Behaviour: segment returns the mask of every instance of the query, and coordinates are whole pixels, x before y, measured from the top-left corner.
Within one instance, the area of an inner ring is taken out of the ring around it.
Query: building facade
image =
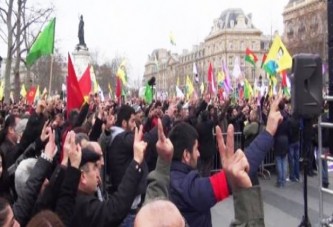
[[[154,75],[156,78],[156,90],[170,93],[174,92],[177,81],[179,79],[179,85],[182,89],[185,85],[186,75],[190,76],[194,81],[193,66],[195,63],[201,84],[202,81],[207,84],[207,75],[210,62],[213,67],[213,71],[216,79],[218,71],[221,70],[224,61],[231,75],[236,59],[238,59],[243,76],[252,82],[261,75],[264,76],[264,71],[260,68],[262,56],[268,51],[271,41],[271,36],[266,36],[252,24],[252,15],[245,15],[242,9],[229,9],[222,12],[219,18],[215,19],[210,32],[203,42],[197,45],[194,45],[191,51],[185,50],[179,55],[163,49],[156,49],[148,56],[148,60],[145,66],[144,80],[146,81]],[[247,47],[254,52],[258,58],[257,66],[255,67],[245,61],[245,51]],[[234,80],[234,85],[238,82]],[[199,83],[195,86],[199,87]]]
[[[322,0],[290,0],[286,6],[283,13],[284,29],[283,38],[286,46],[292,55],[299,53],[311,53],[320,55],[324,63],[327,63],[328,50],[327,41],[328,34],[327,31],[327,2]]]

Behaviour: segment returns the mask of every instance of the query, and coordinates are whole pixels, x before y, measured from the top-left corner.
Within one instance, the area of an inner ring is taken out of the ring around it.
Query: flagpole
[[[52,78],[53,80],[53,63],[54,59],[53,54],[51,54],[50,73],[49,87],[48,92],[49,92],[49,96],[51,96]]]

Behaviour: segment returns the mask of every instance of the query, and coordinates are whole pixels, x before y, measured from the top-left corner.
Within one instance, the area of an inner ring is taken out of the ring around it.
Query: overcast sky
[[[85,41],[90,51],[99,52],[99,59],[101,63],[111,59],[117,55],[125,56],[129,59],[130,73],[129,77],[133,79],[143,75],[144,67],[147,57],[154,49],[159,48],[171,49],[176,52],[181,53],[182,49],[191,49],[193,45],[200,43],[209,33],[214,20],[219,17],[222,11],[229,8],[242,8],[246,15],[252,12],[253,24],[266,34],[271,34],[271,30],[279,30],[281,35],[283,29],[282,11],[288,0],[194,0],[171,0],[165,1],[157,0],[53,0],[56,9],[55,14],[57,18],[56,29],[56,46],[65,57],[68,51],[72,52],[78,42],[77,35],[78,31],[79,15],[83,14],[85,25]],[[177,45],[172,47],[169,41],[169,34],[171,30],[174,35]],[[4,56],[6,52],[1,49],[0,54]],[[31,0],[38,2],[46,2],[41,0]]]

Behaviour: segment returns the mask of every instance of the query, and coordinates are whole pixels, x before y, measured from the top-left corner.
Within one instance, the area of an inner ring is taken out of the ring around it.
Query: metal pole
[[[328,39],[328,63],[329,81],[329,96],[333,96],[333,0],[327,0],[327,19]],[[331,101],[329,104],[329,121],[332,122],[333,120],[333,104]]]
[[[51,60],[50,71],[49,86],[48,93],[50,97],[51,95],[52,80],[53,78],[53,64],[54,58],[52,54],[51,56]]]
[[[318,172],[319,174],[319,218],[320,218],[319,222],[320,224],[323,219],[323,202],[322,183],[322,162],[321,158],[322,150],[322,128],[321,124],[322,120],[322,116],[320,115],[318,118],[318,153],[317,158],[319,166]]]

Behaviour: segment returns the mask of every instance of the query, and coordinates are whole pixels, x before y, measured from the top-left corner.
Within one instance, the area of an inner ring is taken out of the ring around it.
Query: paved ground
[[[304,213],[303,190],[303,183],[287,182],[286,188],[278,188],[274,186],[276,181],[276,176],[272,175],[270,180],[260,180],[260,183],[262,190],[264,205],[265,221],[266,227],[295,227],[300,225]],[[312,226],[319,226],[319,181],[317,176],[308,178],[308,207],[309,205],[308,213]],[[228,226],[234,216],[234,210],[232,201],[232,197],[218,204],[211,209],[213,226],[218,227]],[[333,195],[324,194],[324,214],[329,215],[333,213]],[[330,186],[329,188],[333,190],[333,172],[329,172]]]

